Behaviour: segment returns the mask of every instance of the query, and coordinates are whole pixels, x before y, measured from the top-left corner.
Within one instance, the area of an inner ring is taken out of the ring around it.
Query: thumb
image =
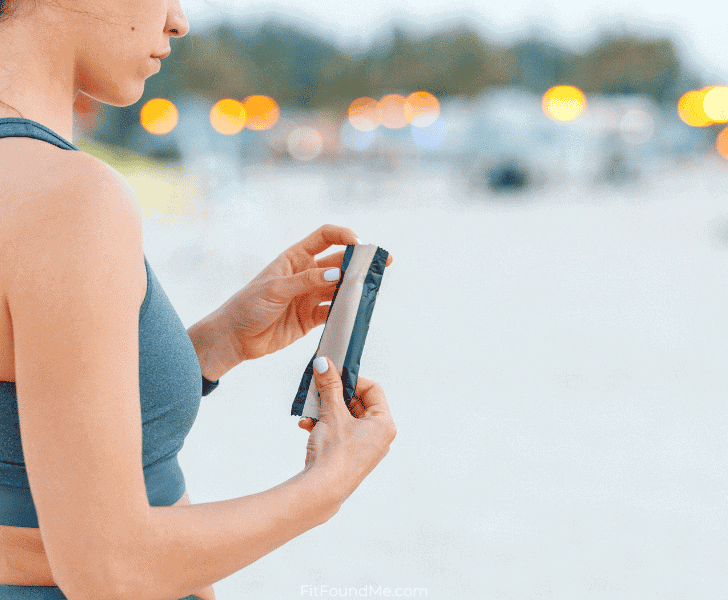
[[[320,399],[319,420],[323,420],[330,423],[332,419],[340,419],[343,411],[349,415],[344,402],[343,393],[343,386],[341,378],[334,365],[327,357],[320,356],[313,361],[315,380]]]
[[[336,268],[315,268],[305,270],[293,275],[280,278],[279,288],[278,291],[288,297],[295,297],[305,293],[309,293],[313,290],[329,287],[340,279],[340,269]]]

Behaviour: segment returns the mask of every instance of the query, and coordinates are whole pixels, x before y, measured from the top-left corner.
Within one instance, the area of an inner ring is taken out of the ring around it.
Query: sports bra
[[[142,424],[144,480],[150,506],[170,506],[181,498],[186,488],[184,477],[176,457],[197,416],[203,390],[202,375],[196,352],[187,331],[144,255],[147,275],[147,291],[139,311],[139,382]],[[23,456],[18,414],[16,387],[15,382],[0,382],[0,525],[39,528]],[[45,141],[67,150],[80,150],[40,123],[22,118],[0,118],[0,137],[27,137]]]

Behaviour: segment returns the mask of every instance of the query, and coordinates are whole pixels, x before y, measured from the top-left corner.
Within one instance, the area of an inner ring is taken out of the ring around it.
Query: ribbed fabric
[[[177,460],[177,455],[197,416],[202,394],[202,376],[196,352],[185,327],[144,256],[147,274],[147,291],[139,312],[139,378],[143,444],[142,459],[147,495],[151,506],[170,506],[181,498],[186,488],[184,477]],[[18,416],[16,386],[14,382],[0,382],[0,524],[25,527],[39,527],[26,471],[22,449]],[[44,126],[28,119],[0,118],[0,137],[28,137],[43,140],[68,150],[80,150]],[[60,600],[66,598],[58,587],[0,585],[0,600]]]

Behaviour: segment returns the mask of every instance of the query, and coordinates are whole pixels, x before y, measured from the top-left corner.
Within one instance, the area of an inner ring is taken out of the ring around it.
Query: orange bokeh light
[[[542,108],[545,114],[553,120],[561,122],[570,121],[579,117],[584,111],[587,105],[585,95],[577,87],[561,85],[553,87],[546,91],[542,99]]]
[[[247,114],[244,105],[236,100],[227,98],[219,101],[213,107],[210,112],[210,123],[215,130],[224,135],[231,135],[239,133],[245,125],[247,118]]]
[[[351,125],[357,130],[366,132],[375,130],[381,122],[379,114],[377,101],[369,97],[360,97],[352,102],[348,109],[348,118]]]
[[[404,106],[404,111],[407,121],[413,125],[419,127],[427,127],[436,121],[440,113],[440,104],[436,97],[431,93],[424,91],[418,91],[409,95],[406,100]]]
[[[388,128],[400,128],[407,125],[408,121],[405,115],[405,97],[399,94],[390,94],[384,96],[378,103],[377,108],[381,124]]]
[[[266,130],[272,128],[278,120],[280,116],[280,109],[278,104],[273,98],[262,95],[253,95],[245,98],[244,105],[248,119],[245,125],[248,129],[259,131]]]
[[[163,135],[172,131],[176,126],[178,122],[178,111],[174,104],[168,100],[161,98],[158,98],[147,101],[140,111],[140,122],[146,131],[152,134],[159,135]]]
[[[719,154],[728,161],[728,127],[725,127],[718,135],[716,141],[716,148]]]
[[[701,127],[709,125],[713,123],[712,119],[705,113],[703,106],[703,101],[706,94],[713,88],[709,87],[702,90],[692,90],[685,93],[678,101],[678,114],[681,120],[688,125],[695,127]]]

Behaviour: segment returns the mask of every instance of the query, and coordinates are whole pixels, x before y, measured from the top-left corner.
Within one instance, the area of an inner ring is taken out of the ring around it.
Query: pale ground
[[[218,600],[330,597],[338,592],[303,587],[364,588],[371,597],[380,585],[406,597],[423,587],[431,599],[531,598],[578,599],[724,598],[728,583],[727,438],[728,280],[728,163],[713,159],[667,167],[637,188],[593,188],[577,182],[504,201],[468,193],[455,172],[433,166],[397,177],[344,168],[247,166],[211,206],[208,220],[159,211],[184,185],[135,180],[145,212],[145,253],[186,327],[215,309],[286,248],[327,222],[352,227],[362,240],[386,248],[396,259],[384,275],[359,372],[383,385],[399,432],[391,451],[333,518],[215,585]],[[285,350],[233,369],[203,404],[179,457],[193,504],[258,493],[280,483],[303,469],[307,435],[289,412],[302,374],[320,339],[321,327]]]

